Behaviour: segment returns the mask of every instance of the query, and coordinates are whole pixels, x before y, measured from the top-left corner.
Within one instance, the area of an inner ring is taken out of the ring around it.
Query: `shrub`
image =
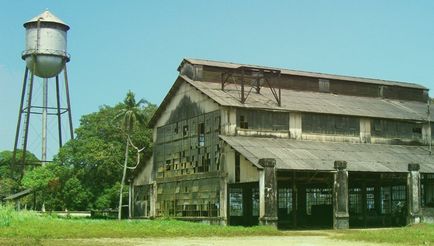
[[[0,205],[0,227],[5,227],[10,226],[10,225],[12,221],[13,213],[15,212],[12,206],[6,206]]]

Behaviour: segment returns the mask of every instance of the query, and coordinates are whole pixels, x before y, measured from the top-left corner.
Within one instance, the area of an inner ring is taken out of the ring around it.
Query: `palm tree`
[[[122,127],[121,128],[124,132],[126,136],[126,142],[124,162],[123,169],[123,174],[122,178],[119,198],[118,219],[121,220],[122,199],[123,187],[125,182],[128,159],[129,144],[132,145],[131,140],[131,135],[133,130],[136,123],[144,124],[145,120],[145,116],[141,110],[143,104],[147,104],[146,100],[142,99],[136,102],[135,95],[132,91],[128,91],[123,103],[124,103],[124,108],[119,111],[115,117],[115,120],[121,120]]]

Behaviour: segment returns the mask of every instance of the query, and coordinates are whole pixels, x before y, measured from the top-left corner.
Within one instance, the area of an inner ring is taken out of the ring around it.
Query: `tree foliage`
[[[26,160],[25,165],[14,165],[11,173],[11,165],[13,157],[13,151],[7,151],[9,150],[0,152],[0,199],[20,190],[20,181],[21,173],[31,169],[31,164],[39,164],[38,159],[35,155],[28,151],[26,153]],[[16,164],[20,164],[19,161],[22,157],[23,151],[21,150],[17,150],[16,159]]]
[[[115,190],[119,191],[119,182],[122,176],[122,164],[124,160],[125,136],[123,129],[124,125],[124,121],[116,121],[120,114],[127,108],[126,104],[131,102],[125,101],[114,106],[104,106],[100,107],[99,111],[83,116],[80,121],[80,125],[75,131],[76,135],[75,139],[70,141],[61,148],[57,157],[56,162],[71,170],[72,174],[81,184],[80,192],[84,202],[70,202],[73,206],[67,209],[79,208],[88,209],[96,208],[100,209],[107,208],[115,208],[116,204],[116,194]],[[148,157],[151,153],[152,133],[147,127],[147,123],[157,107],[149,104],[145,106],[138,107],[136,113],[142,115],[144,119],[135,126],[129,129],[132,140],[147,148],[143,155]],[[128,156],[136,157],[136,153],[131,149]],[[134,160],[137,158],[130,158],[129,165],[135,165]]]
[[[21,182],[18,175],[10,178],[10,165],[12,158],[12,151],[6,151],[0,152],[0,198],[12,194],[11,190],[18,191],[28,188],[36,190],[36,209],[40,209],[43,203],[47,210],[79,210],[116,208],[119,196],[120,182],[122,176],[126,138],[124,133],[129,132],[132,141],[147,150],[142,153],[142,158],[151,154],[152,132],[147,127],[147,123],[156,109],[156,105],[148,104],[142,107],[143,101],[136,102],[134,97],[124,101],[114,106],[101,106],[98,111],[82,116],[79,127],[75,131],[75,139],[69,141],[60,149],[53,162],[42,167],[25,166],[26,170]],[[137,158],[137,152],[132,148],[128,153],[129,158],[128,165],[133,167]],[[38,160],[34,155],[28,152],[26,156],[27,164]],[[33,207],[33,196],[30,196],[20,203]],[[130,119],[136,122],[135,127],[130,127]],[[129,113],[132,109],[127,105],[135,105],[133,114]],[[20,160],[22,152],[18,152],[16,160]],[[13,173],[21,173],[18,169]]]

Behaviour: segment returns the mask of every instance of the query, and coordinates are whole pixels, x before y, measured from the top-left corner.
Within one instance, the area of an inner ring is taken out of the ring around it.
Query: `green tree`
[[[117,120],[121,119],[122,129],[125,135],[125,151],[122,178],[120,186],[119,202],[118,213],[118,219],[121,219],[122,202],[123,194],[123,189],[125,182],[126,174],[128,166],[129,149],[130,143],[137,150],[139,154],[143,149],[140,150],[134,146],[131,140],[131,135],[136,124],[136,123],[145,124],[145,116],[141,110],[143,105],[148,103],[145,100],[141,99],[136,103],[135,94],[131,91],[129,91],[126,96],[124,100],[124,106],[115,117],[116,121]]]
[[[92,194],[84,187],[83,186],[80,181],[77,177],[72,177],[66,181],[63,191],[65,207],[69,209],[79,210],[83,210],[87,209],[88,204],[91,199]]]
[[[26,161],[24,166],[17,162],[15,163],[20,165],[13,165],[13,170],[11,170],[11,167],[13,155],[13,151],[5,151],[0,152],[0,199],[11,194],[20,190],[20,181],[21,173],[27,170],[30,170],[31,165],[37,164],[36,165],[40,164],[38,158],[32,153],[28,151],[26,153]],[[21,160],[23,154],[22,150],[17,150],[16,161]]]
[[[123,131],[120,131],[120,125],[113,121],[119,113],[126,107],[123,102],[113,106],[102,105],[98,111],[81,117],[80,121],[80,125],[75,131],[76,137],[72,140],[67,142],[60,150],[55,159],[55,162],[69,170],[68,176],[60,179],[62,187],[70,177],[76,177],[79,181],[84,191],[88,191],[91,195],[87,202],[86,209],[96,209],[115,208],[117,203],[116,199],[113,198],[112,191],[116,188],[118,195],[119,187],[119,177],[121,177],[123,170],[123,153],[125,149],[125,135]],[[155,112],[156,106],[150,104],[140,108],[141,113],[145,116],[145,122],[141,124],[136,124],[131,131],[131,141],[145,147],[145,151],[140,155],[150,155],[151,146],[152,130],[147,128],[146,124],[151,115]],[[137,153],[130,149],[129,153],[128,166],[136,165],[133,160]],[[63,198],[66,191],[64,186],[61,191]]]
[[[112,187],[106,188],[103,192],[98,198],[95,203],[95,208],[98,209],[102,209],[115,208],[118,204],[118,193],[120,189],[120,182],[116,182]]]
[[[53,170],[50,166],[42,166],[44,167],[39,167],[32,170],[26,172],[23,177],[22,182],[23,187],[32,189],[34,191],[39,191],[43,193],[42,198],[43,198],[42,205],[42,209],[44,212],[45,208],[45,194],[48,193],[49,188],[52,188],[53,184],[57,184],[57,178]]]

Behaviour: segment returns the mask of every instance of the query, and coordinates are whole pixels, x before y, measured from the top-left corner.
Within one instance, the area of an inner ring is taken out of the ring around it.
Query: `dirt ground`
[[[327,236],[259,236],[257,237],[223,238],[222,237],[200,238],[121,238],[77,239],[49,239],[34,241],[31,240],[26,242],[10,242],[0,241],[0,245],[27,245],[54,245],[118,245],[116,246],[124,245],[169,246],[175,245],[184,246],[257,246],[286,246],[290,245],[301,246],[342,246],[346,245],[357,246],[368,246],[381,245],[385,246],[388,244],[376,244],[364,242],[355,242],[332,239]]]

